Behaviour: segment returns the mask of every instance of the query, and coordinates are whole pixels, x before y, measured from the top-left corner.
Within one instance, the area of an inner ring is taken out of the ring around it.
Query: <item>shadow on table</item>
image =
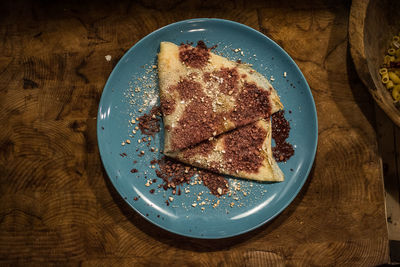
[[[308,189],[311,180],[314,174],[315,161],[308,178],[302,189],[290,205],[279,215],[271,221],[256,229],[244,234],[234,237],[219,239],[200,239],[181,236],[167,231],[154,225],[142,217],[137,213],[123,200],[110,181],[104,168],[102,166],[103,175],[105,179],[107,187],[114,201],[118,206],[124,216],[134,225],[149,236],[157,240],[166,244],[180,249],[204,252],[215,251],[226,249],[255,238],[259,235],[265,236],[272,232],[291,216],[301,202]]]
[[[368,90],[359,78],[355,68],[354,63],[351,57],[349,46],[347,49],[346,61],[346,65],[347,69],[350,88],[354,97],[356,103],[365,117],[368,121],[371,127],[376,131],[376,122],[374,110],[374,102],[372,97],[369,93]],[[338,105],[340,106],[340,102]]]

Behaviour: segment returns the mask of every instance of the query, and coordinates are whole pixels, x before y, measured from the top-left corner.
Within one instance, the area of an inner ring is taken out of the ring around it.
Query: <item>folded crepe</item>
[[[166,155],[188,164],[215,172],[253,180],[278,182],[284,180],[284,176],[272,154],[271,143],[271,123],[270,119],[262,119],[258,121],[220,135],[210,141],[207,140],[193,146],[177,152],[165,152]]]
[[[186,44],[176,45],[169,42],[161,42],[158,57],[158,65],[161,107],[163,115],[164,129],[164,152],[173,156],[172,152],[178,152],[206,140],[212,139],[221,134],[255,122],[270,115],[283,108],[282,104],[275,90],[266,78],[245,64],[234,62],[213,53],[200,40],[196,47]],[[177,155],[182,155],[181,151]]]

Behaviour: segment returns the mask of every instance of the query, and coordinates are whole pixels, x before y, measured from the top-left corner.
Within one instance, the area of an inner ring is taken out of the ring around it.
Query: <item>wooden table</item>
[[[370,266],[388,262],[388,241],[385,217],[381,160],[378,150],[373,100],[356,75],[348,50],[348,17],[350,5],[349,1],[306,1],[290,4],[275,0],[264,3],[241,1],[189,1],[172,0],[156,5],[147,0],[136,2],[120,1],[78,1],[74,4],[64,2],[59,7],[56,2],[14,1],[1,2],[0,33],[0,190],[0,263],[31,263],[50,262],[55,264],[110,265],[211,265],[315,265],[352,265]],[[111,185],[101,164],[96,137],[96,118],[99,99],[108,76],[120,57],[136,42],[149,33],[172,22],[195,17],[218,17],[243,23],[266,34],[287,51],[300,67],[312,89],[318,113],[319,129],[319,143],[315,163],[307,183],[291,205],[273,221],[252,232],[237,237],[221,240],[200,240],[181,237],[167,232],[149,223],[128,207]],[[105,60],[106,55],[112,55],[112,61]]]

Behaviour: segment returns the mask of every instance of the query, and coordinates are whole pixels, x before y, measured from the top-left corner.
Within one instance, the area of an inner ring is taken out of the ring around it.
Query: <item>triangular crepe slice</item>
[[[225,174],[248,179],[262,181],[271,181],[278,182],[284,180],[284,176],[273,157],[271,147],[271,123],[269,119],[263,119],[256,122],[220,135],[211,141],[205,141],[199,144],[181,151],[177,152],[166,153],[166,155],[188,164],[201,168],[210,170],[217,173]]]
[[[162,42],[158,56],[158,66],[161,104],[165,131],[164,152],[178,151],[222,133],[269,116],[283,107],[276,92],[267,79],[246,65],[234,62],[210,52],[203,42],[199,41],[196,47],[185,44],[178,46],[169,42]]]

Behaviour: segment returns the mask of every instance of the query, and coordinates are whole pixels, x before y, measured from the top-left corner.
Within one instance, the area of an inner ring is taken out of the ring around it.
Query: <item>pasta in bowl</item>
[[[392,40],[390,47],[387,51],[387,53],[384,58],[383,67],[379,71],[381,78],[382,82],[391,94],[397,108],[400,108],[400,36],[395,35]]]
[[[375,101],[380,107],[396,125],[400,127],[400,110],[399,93],[400,75],[399,68],[400,54],[399,49],[400,45],[400,20],[397,19],[400,15],[400,1],[394,0],[353,0],[350,13],[349,26],[350,49],[355,68],[359,76],[368,89]]]

